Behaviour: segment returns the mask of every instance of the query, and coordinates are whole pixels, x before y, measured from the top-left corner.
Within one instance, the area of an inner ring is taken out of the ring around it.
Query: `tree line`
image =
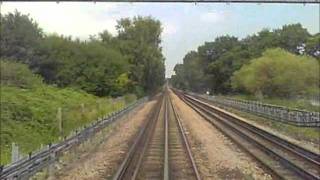
[[[320,51],[320,33],[312,35],[300,24],[290,24],[274,30],[264,29],[257,33],[242,39],[232,36],[227,35],[218,37],[212,42],[206,42],[202,45],[198,47],[196,51],[190,51],[184,56],[182,64],[177,64],[174,68],[175,75],[171,76],[171,82],[175,87],[202,93],[208,91],[213,94],[231,94],[238,93],[251,94],[260,96],[289,97],[304,95],[314,95],[319,93],[319,73]]]
[[[100,96],[119,96],[128,93],[134,93],[140,96],[155,91],[163,84],[165,77],[164,59],[160,45],[162,28],[160,21],[156,20],[151,17],[144,17],[124,18],[117,21],[116,28],[118,33],[115,37],[106,30],[84,41],[56,34],[46,34],[32,18],[17,11],[1,16],[1,61],[7,61],[26,64],[35,73],[41,75],[46,83],[61,87],[71,87],[81,89],[92,94]]]

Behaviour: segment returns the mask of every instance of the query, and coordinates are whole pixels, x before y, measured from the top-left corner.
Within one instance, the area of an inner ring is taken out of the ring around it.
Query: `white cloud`
[[[106,29],[113,34],[117,33],[116,32],[115,25],[119,15],[118,8],[121,4],[102,3],[97,4],[91,3],[66,3],[62,2],[58,3],[52,2],[30,3],[26,3],[4,2],[2,5],[2,13],[12,12],[16,9],[20,12],[24,14],[30,14],[31,18],[35,19],[44,30],[45,32],[50,33],[55,33],[66,35],[70,35],[74,37],[79,37],[82,39],[88,38],[88,35],[95,34],[102,31]],[[114,13],[107,13],[112,11]]]
[[[178,29],[178,28],[175,24],[171,23],[164,22],[162,26],[163,26],[163,36],[169,36],[177,33]]]
[[[227,19],[228,14],[225,12],[207,12],[200,15],[200,20],[203,22],[213,23],[217,23],[222,22]]]

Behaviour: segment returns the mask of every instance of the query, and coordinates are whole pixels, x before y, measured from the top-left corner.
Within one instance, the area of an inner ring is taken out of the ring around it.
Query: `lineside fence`
[[[281,106],[277,106],[269,104],[262,103],[258,101],[238,100],[239,99],[226,98],[214,96],[195,94],[197,93],[188,92],[190,95],[208,100],[211,102],[224,109],[230,107],[238,110],[248,112],[260,116],[277,121],[279,121],[290,124],[298,126],[309,127],[320,127],[320,112],[312,112],[296,109]]]
[[[102,118],[100,118],[89,126],[78,132],[78,131],[66,138],[62,142],[55,144],[49,144],[44,148],[35,152],[29,153],[26,157],[19,159],[19,160],[1,168],[0,171],[0,179],[2,180],[23,179],[27,179],[35,174],[42,169],[54,163],[63,153],[76,146],[84,142],[92,137],[103,129],[110,124],[126,114],[130,111],[149,99],[145,97],[126,107],[116,112],[111,113],[111,115],[107,115]]]

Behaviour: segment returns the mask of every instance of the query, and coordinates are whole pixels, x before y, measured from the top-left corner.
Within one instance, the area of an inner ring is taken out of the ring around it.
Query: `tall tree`
[[[163,83],[165,78],[164,74],[165,70],[164,65],[164,58],[162,54],[162,49],[160,45],[161,41],[161,34],[162,30],[160,21],[154,19],[150,17],[142,17],[138,16],[133,18],[134,19],[125,18],[118,21],[118,25],[116,26],[118,31],[118,38],[120,42],[120,49],[124,55],[128,56],[131,65],[129,77],[131,80],[137,84],[141,84],[145,91],[153,91]]]
[[[306,43],[306,52],[307,54],[312,56],[318,59],[319,63],[320,61],[320,33],[317,34],[313,36],[309,37]]]
[[[38,26],[38,24],[31,19],[28,15],[24,15],[16,11],[13,13],[9,13],[5,15],[0,14],[1,22],[1,34],[0,38],[1,42],[0,44],[1,52],[1,57],[4,59],[10,59],[29,64],[30,66],[37,58],[38,60],[37,53],[37,49],[40,45],[41,40],[43,36],[42,30]]]
[[[276,30],[275,33],[278,33],[279,37],[279,43],[280,47],[294,53],[298,53],[298,51],[297,47],[305,43],[310,36],[309,31],[308,33],[307,29],[303,28],[301,24],[297,23],[299,24],[295,24],[285,25],[280,30]]]

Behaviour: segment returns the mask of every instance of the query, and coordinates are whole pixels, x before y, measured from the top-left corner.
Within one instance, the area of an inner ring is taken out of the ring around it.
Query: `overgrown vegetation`
[[[31,19],[28,15],[24,15],[16,11],[15,13],[9,13],[1,16],[1,58],[5,58],[8,61],[17,61],[28,65],[33,72],[41,75],[46,83],[55,84],[60,87],[71,87],[83,90],[92,94],[100,96],[120,96],[129,93],[133,93],[142,96],[155,90],[163,84],[165,76],[164,67],[164,59],[160,45],[161,41],[160,37],[162,30],[160,21],[156,20],[151,17],[140,17],[120,19],[116,27],[118,32],[118,36],[113,36],[107,31],[103,31],[97,35],[91,36],[90,40],[82,41],[69,37],[65,37],[54,34],[49,35],[44,33],[35,21]]]
[[[100,117],[108,113],[124,107],[125,103],[130,103],[135,100],[134,96],[130,95],[125,99],[112,100],[111,98],[99,98],[83,91],[69,88],[62,89],[44,84],[40,76],[32,74],[27,66],[23,64],[10,62],[1,60],[1,65],[1,154],[1,165],[10,162],[11,148],[11,143],[14,142],[18,144],[23,153],[28,153],[43,145],[57,141],[59,137],[63,137],[68,135],[74,130],[90,123]],[[61,108],[62,126],[62,131],[59,130],[58,112],[58,108]]]
[[[232,86],[233,88],[242,90],[258,96],[265,95],[269,97],[275,96],[288,98],[300,96],[304,97],[315,94],[319,94],[319,83],[320,79],[319,74],[319,63],[313,58],[306,56],[297,56],[281,49],[271,49],[264,52],[262,56],[256,59],[251,60],[249,64],[242,66],[240,70],[236,71],[231,79]]]
[[[213,94],[243,94],[256,95],[260,97],[295,98],[303,96],[319,96],[319,73],[320,51],[320,34],[311,35],[308,31],[299,24],[286,25],[279,29],[271,30],[265,29],[253,35],[240,40],[235,37],[226,35],[217,38],[212,42],[206,42],[202,45],[198,47],[197,51],[192,51],[186,54],[182,64],[177,64],[174,69],[175,73],[171,79],[171,83],[176,87],[202,93],[208,91]]]
[[[0,65],[1,81],[1,85],[6,86],[13,86],[23,88],[31,88],[38,87],[43,85],[43,79],[39,76],[32,73],[26,65],[18,63],[8,61],[0,59]]]
[[[112,36],[108,31],[104,31],[84,41],[54,34],[45,34],[38,24],[27,15],[17,12],[1,15],[0,57],[1,69],[1,142],[0,146],[1,164],[10,163],[11,143],[14,142],[18,144],[22,153],[28,153],[46,144],[58,141],[58,139],[68,135],[73,131],[85,125],[110,112],[115,111],[127,104],[133,102],[137,98],[153,92],[160,88],[164,81],[164,60],[160,45],[161,41],[160,37],[162,30],[160,22],[152,17],[140,17],[119,19],[117,26],[118,36]],[[60,110],[61,108],[62,129],[59,128]]]

